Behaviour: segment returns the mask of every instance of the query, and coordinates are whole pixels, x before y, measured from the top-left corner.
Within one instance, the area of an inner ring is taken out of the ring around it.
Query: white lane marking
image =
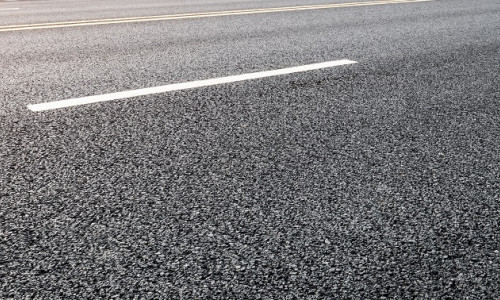
[[[7,11],[14,10],[18,10],[21,8],[0,8],[0,11]]]
[[[110,101],[135,97],[162,93],[210,86],[249,80],[308,71],[357,63],[358,62],[344,59],[344,60],[331,61],[327,62],[267,71],[257,72],[238,75],[188,82],[172,84],[162,86],[139,89],[92,96],[42,103],[28,105],[27,108],[32,111],[36,112],[76,106],[94,103]]]
[[[36,30],[52,28],[61,28],[87,26],[93,26],[111,24],[117,24],[141,22],[149,22],[167,20],[173,20],[190,19],[214,17],[231,16],[270,13],[298,11],[316,10],[352,7],[358,7],[378,5],[405,4],[434,1],[435,0],[385,0],[381,1],[356,2],[346,3],[340,3],[282,7],[260,8],[238,10],[205,12],[191,13],[185,13],[169,15],[162,15],[135,17],[115,18],[73,21],[54,22],[34,24],[26,24],[8,25],[0,26],[0,32],[5,32],[31,30]]]

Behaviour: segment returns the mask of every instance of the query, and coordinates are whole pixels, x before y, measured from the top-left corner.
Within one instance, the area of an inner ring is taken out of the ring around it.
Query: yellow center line
[[[380,5],[411,3],[428,2],[435,0],[384,0],[382,1],[352,2],[350,3],[323,4],[319,5],[295,6],[284,7],[266,8],[224,11],[178,14],[150,16],[103,19],[74,21],[57,22],[33,24],[25,24],[0,26],[0,32],[31,30],[55,28],[90,26],[125,23],[148,22],[166,20],[191,19],[224,16],[244,15],[266,13],[294,11],[317,10],[324,9]]]

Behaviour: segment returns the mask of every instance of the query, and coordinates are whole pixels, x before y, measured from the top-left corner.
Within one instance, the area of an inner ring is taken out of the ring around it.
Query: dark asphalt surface
[[[9,32],[0,32],[0,299],[80,299],[85,298],[150,299],[384,299],[500,299],[500,1],[441,0],[432,2],[183,20]],[[20,7],[18,11],[0,11],[1,24],[11,24],[185,12],[284,6],[329,1],[156,1],[89,1],[0,1],[0,7]],[[348,58],[359,64],[296,74],[38,113],[30,112],[25,105],[117,91],[302,65]]]

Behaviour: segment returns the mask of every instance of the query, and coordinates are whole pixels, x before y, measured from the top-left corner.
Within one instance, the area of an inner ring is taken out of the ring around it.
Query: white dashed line
[[[94,103],[104,102],[135,97],[162,93],[210,86],[237,82],[295,73],[296,73],[351,64],[357,63],[356,61],[346,60],[339,60],[300,66],[275,70],[258,72],[211,79],[172,84],[162,86],[112,93],[57,101],[28,105],[28,109],[32,111],[44,111],[70,107]]]

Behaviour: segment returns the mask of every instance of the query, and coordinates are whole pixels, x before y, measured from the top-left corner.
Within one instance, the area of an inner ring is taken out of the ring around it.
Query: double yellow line
[[[427,2],[434,0],[385,0],[383,1],[376,1],[341,3],[316,5],[283,7],[237,10],[212,12],[192,13],[164,15],[137,17],[119,18],[91,20],[73,21],[32,24],[25,24],[0,26],[0,32],[31,30],[58,28],[102,25],[127,23],[146,22],[170,20],[189,19],[228,16],[256,14],[279,12],[297,11],[316,10],[337,8],[382,5]]]

